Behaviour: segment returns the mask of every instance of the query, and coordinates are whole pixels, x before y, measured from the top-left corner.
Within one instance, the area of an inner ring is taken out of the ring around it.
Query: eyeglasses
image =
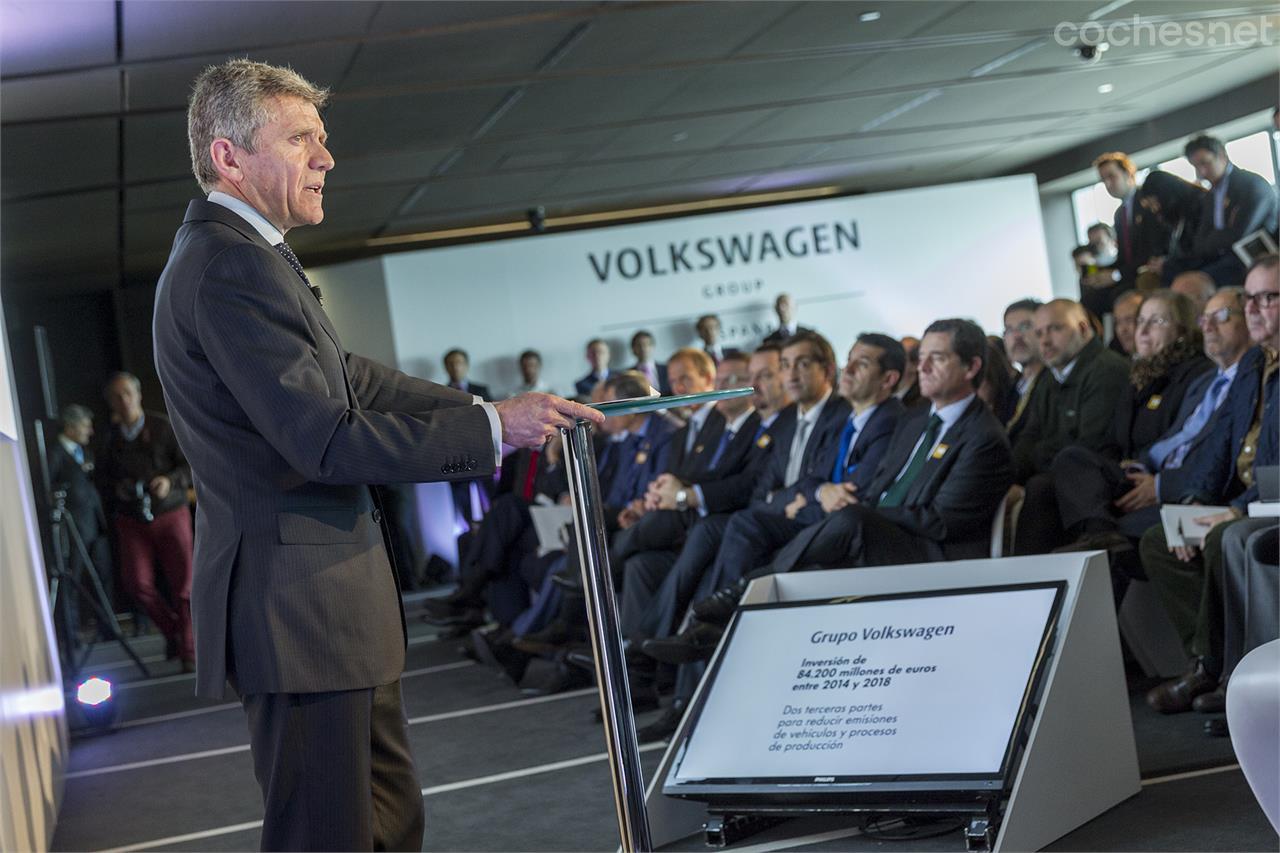
[[[1167,317],[1157,315],[1146,318],[1145,320],[1140,318],[1134,322],[1137,329],[1162,328],[1172,324],[1172,319]]]
[[[1223,307],[1214,311],[1202,314],[1198,319],[1198,324],[1202,329],[1211,327],[1215,327],[1226,322],[1230,317],[1239,313],[1227,307]]]
[[[1280,291],[1261,291],[1259,292],[1245,295],[1245,303],[1251,303],[1261,309],[1269,308],[1273,306],[1280,297]]]
[[[1006,325],[1004,328],[1004,334],[1021,333],[1025,334],[1033,329],[1033,323],[1030,321],[1025,321],[1014,326],[1010,326]]]

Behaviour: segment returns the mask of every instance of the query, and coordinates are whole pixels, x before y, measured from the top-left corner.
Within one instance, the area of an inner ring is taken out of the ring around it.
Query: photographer
[[[147,613],[167,639],[167,657],[182,659],[183,672],[195,670],[189,599],[192,581],[193,526],[186,495],[191,482],[190,470],[167,419],[158,413],[142,411],[139,379],[123,371],[112,376],[104,392],[113,414],[113,424],[99,455],[98,471],[100,488],[108,500],[119,543],[120,575],[124,588]],[[155,587],[157,562],[166,579],[168,600]]]
[[[76,403],[64,407],[61,418],[62,430],[48,446],[47,453],[50,485],[53,492],[49,497],[52,504],[61,503],[68,523],[74,524],[92,564],[109,595],[112,589],[111,552],[105,516],[100,498],[92,479],[95,467],[93,455],[88,446],[94,432],[92,411]],[[67,557],[66,569],[89,584],[81,553],[70,534],[64,530],[62,534],[62,551]],[[61,599],[69,610],[69,622],[73,629],[79,628],[79,610],[77,594],[71,590]],[[73,649],[77,643],[78,637],[66,637]],[[65,623],[58,621],[59,631]]]

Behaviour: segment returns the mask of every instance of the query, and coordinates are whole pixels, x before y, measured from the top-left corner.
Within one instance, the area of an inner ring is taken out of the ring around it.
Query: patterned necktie
[[[852,473],[852,469],[847,463],[854,441],[856,429],[852,415],[842,431],[837,455],[832,474],[832,483],[841,483]]]
[[[931,416],[921,441],[905,470],[893,483],[878,503],[878,507],[895,507],[900,506],[912,484],[929,458],[943,422],[936,413]]]
[[[319,287],[312,285],[307,277],[299,260],[296,255],[286,242],[282,242],[274,245],[277,252],[285,259],[311,291],[319,304],[323,307],[322,295]]]

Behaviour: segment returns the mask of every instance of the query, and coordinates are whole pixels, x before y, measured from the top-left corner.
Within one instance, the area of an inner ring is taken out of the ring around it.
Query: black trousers
[[[855,504],[833,512],[821,521],[808,527],[779,550],[770,563],[753,570],[746,575],[752,579],[771,574],[803,570],[816,567],[833,568],[879,566],[918,562],[929,562],[939,559],[931,545],[931,541],[909,533],[881,516],[874,508],[863,504]]]
[[[390,850],[421,851],[425,813],[407,735],[407,722],[398,681],[378,687],[336,692],[296,694],[253,694],[242,697],[248,723],[255,774],[264,795],[265,814],[261,844],[262,850]]]

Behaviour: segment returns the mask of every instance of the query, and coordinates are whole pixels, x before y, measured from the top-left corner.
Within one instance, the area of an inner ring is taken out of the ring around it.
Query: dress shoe
[[[443,599],[429,599],[423,602],[423,612],[421,617],[423,622],[440,627],[464,627],[469,630],[483,625],[485,621],[482,608],[446,604]]]
[[[476,660],[497,670],[518,685],[523,677],[528,665],[530,656],[514,648],[510,643],[511,635],[509,629],[504,628],[474,629],[470,636],[472,650]]]
[[[561,620],[554,620],[542,630],[512,639],[512,645],[520,651],[537,655],[555,654],[571,643],[581,638],[581,630]]]
[[[740,599],[748,584],[748,580],[744,577],[708,597],[693,604],[691,609],[698,620],[719,625],[726,625],[736,610]]]
[[[1199,695],[1213,691],[1218,685],[1219,679],[1207,672],[1202,659],[1197,659],[1191,669],[1182,676],[1165,682],[1151,689],[1146,696],[1146,701],[1151,708],[1165,714],[1181,713],[1190,710],[1194,699]]]
[[[1200,694],[1193,699],[1191,708],[1196,712],[1208,714],[1221,714],[1225,712],[1225,688],[1221,685],[1208,692]]]
[[[696,620],[692,625],[680,634],[674,637],[649,639],[643,642],[642,649],[645,654],[659,662],[678,665],[692,663],[710,659],[714,653],[724,632],[721,626]]]
[[[676,700],[657,720],[637,730],[637,740],[642,744],[668,740],[677,730],[684,715],[686,704],[683,700]]]

